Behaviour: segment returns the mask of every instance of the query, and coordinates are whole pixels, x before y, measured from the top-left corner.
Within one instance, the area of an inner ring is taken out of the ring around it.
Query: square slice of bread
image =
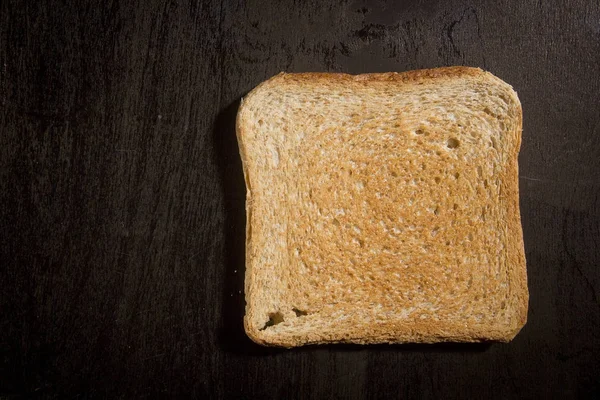
[[[246,274],[245,279],[246,312],[244,323],[248,336],[259,344],[289,347],[329,342],[370,343],[510,341],[521,329],[527,318],[528,292],[518,195],[518,154],[521,142],[522,112],[518,96],[508,84],[489,73],[476,68],[454,67],[406,72],[356,75],[321,73],[280,74],[259,85],[243,99],[237,118],[237,134],[247,188]]]

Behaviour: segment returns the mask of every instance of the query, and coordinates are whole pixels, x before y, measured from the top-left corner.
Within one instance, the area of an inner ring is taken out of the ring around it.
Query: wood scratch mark
[[[139,315],[155,311],[157,309],[153,308],[148,308],[150,309],[143,310],[136,313],[135,314],[135,315]]]
[[[165,355],[167,353],[160,353],[158,354],[144,358],[143,360],[142,358],[142,361],[146,361],[152,359],[161,357]]]
[[[115,319],[115,322],[118,322],[122,320],[129,320],[134,317],[137,316],[155,311],[155,309],[151,308],[149,309],[144,310],[134,313],[135,314],[130,314],[126,316],[123,318],[119,318]]]
[[[519,178],[522,179],[529,181],[540,182],[556,183],[556,184],[576,186],[577,185],[582,185],[597,186],[598,184],[597,182],[589,181],[579,181],[575,180],[571,182],[554,180],[552,179],[537,178],[520,175]]]
[[[557,354],[556,358],[561,361],[565,361],[585,355],[593,354],[595,350],[591,347],[586,346],[574,352],[568,354],[564,353],[561,352]]]
[[[519,178],[532,181],[544,182],[546,181],[553,182],[555,181],[550,180],[535,178],[530,177],[526,176],[519,176]]]

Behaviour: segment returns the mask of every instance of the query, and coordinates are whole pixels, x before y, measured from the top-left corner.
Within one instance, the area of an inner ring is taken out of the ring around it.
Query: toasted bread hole
[[[445,242],[446,246],[450,246],[451,244],[451,242],[449,241],[447,241]]]
[[[495,149],[497,149],[497,142],[495,138],[493,137],[489,138],[491,139],[491,147]]]
[[[424,170],[426,169],[426,164],[423,163],[421,166],[421,169]]]
[[[456,138],[449,138],[447,142],[447,147],[451,149],[454,149],[459,147],[460,143]]]
[[[456,210],[458,210],[459,207],[457,203],[454,203],[453,205],[453,209]]]
[[[421,129],[418,129],[413,132],[417,135],[423,135],[424,133],[425,132]]]
[[[433,212],[434,214],[434,215],[438,216],[440,212],[439,208],[440,207],[436,206]]]
[[[274,326],[280,323],[284,322],[284,317],[282,313],[278,311],[278,312],[273,313],[269,313],[268,317],[269,317],[268,321],[265,323],[264,327],[259,330],[264,330],[272,326]]]
[[[457,173],[453,173],[455,174],[453,175],[455,179],[459,179],[460,175],[460,174],[459,172],[455,172]]]
[[[293,309],[292,309],[296,316],[297,317],[305,316],[308,315],[308,312],[304,311],[294,307]]]
[[[441,178],[439,177],[435,177],[435,179],[434,179],[436,184],[439,184],[441,182]]]
[[[435,226],[431,231],[431,236],[434,237],[438,234],[439,230],[439,226]]]
[[[340,226],[340,223],[338,219],[336,218],[334,218],[332,222],[334,224],[332,225],[339,226]]]
[[[471,233],[470,232],[467,236],[468,241],[472,241],[473,239],[473,234]]]
[[[483,182],[485,188],[488,188],[489,186],[488,181],[486,178]]]
[[[396,171],[391,171],[390,175],[393,177],[397,177],[398,175]]]
[[[504,301],[502,301],[500,305],[501,310],[502,309],[505,309],[506,307],[506,302]]]
[[[265,122],[261,119],[260,120],[259,118],[258,123],[261,127],[264,123]]]

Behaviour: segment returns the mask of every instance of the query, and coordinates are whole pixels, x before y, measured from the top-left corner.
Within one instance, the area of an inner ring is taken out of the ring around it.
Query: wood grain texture
[[[0,2],[0,384],[0,397],[85,398],[131,398],[186,395],[232,398],[580,398],[600,396],[600,131],[600,3],[583,0],[565,1],[559,6],[547,1],[406,1],[399,4],[376,1],[286,2],[166,1],[18,1]],[[328,71],[359,72],[399,71],[457,64],[480,66],[512,84],[519,94],[525,115],[520,167],[521,204],[530,291],[529,323],[511,344],[484,346],[332,346],[283,351],[256,347],[243,335],[244,188],[234,129],[234,118],[240,97],[276,72]]]

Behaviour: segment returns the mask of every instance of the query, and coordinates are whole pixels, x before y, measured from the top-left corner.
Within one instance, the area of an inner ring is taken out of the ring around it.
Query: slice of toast
[[[318,73],[280,74],[259,85],[243,99],[237,118],[237,133],[247,189],[247,223],[245,292],[247,305],[244,323],[248,336],[259,344],[290,347],[308,344],[337,342],[366,343],[510,341],[521,329],[527,318],[528,292],[518,195],[518,154],[521,142],[522,114],[519,98],[510,86],[493,75],[476,68],[452,67],[408,72],[356,75]]]

